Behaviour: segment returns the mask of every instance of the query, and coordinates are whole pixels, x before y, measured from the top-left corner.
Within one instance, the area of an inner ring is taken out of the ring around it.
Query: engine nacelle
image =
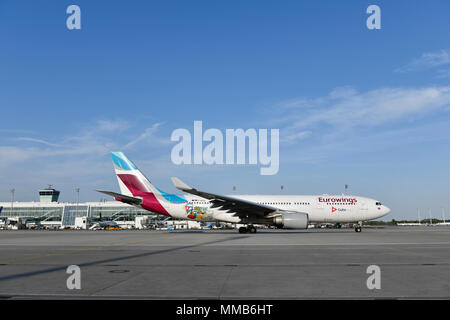
[[[288,229],[307,229],[308,227],[309,222],[309,218],[307,213],[295,212],[284,212],[279,216],[273,217],[273,221],[275,225]]]

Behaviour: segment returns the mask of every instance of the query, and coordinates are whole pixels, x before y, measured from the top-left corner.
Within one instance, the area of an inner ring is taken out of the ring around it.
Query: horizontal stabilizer
[[[98,192],[103,193],[109,195],[113,197],[117,200],[128,204],[139,205],[143,202],[142,198],[138,197],[133,197],[117,193],[109,191],[95,190]]]

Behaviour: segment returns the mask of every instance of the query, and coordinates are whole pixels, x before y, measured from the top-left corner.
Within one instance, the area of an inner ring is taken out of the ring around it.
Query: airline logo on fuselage
[[[332,205],[331,212],[333,213],[337,211],[341,212],[345,212],[348,210],[345,208],[336,208],[333,206]]]
[[[355,198],[327,198],[319,197],[318,200],[321,203],[353,203],[351,204],[357,203],[357,199]]]

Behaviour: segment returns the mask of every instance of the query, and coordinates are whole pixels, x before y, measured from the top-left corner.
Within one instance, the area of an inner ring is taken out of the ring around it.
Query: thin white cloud
[[[58,141],[48,141],[41,138],[38,134],[31,136],[22,135],[18,137],[8,137],[0,147],[0,189],[9,187],[10,184],[27,191],[31,196],[40,183],[51,183],[60,187],[80,185],[88,186],[92,190],[110,180],[116,182],[112,178],[109,152],[120,148],[133,131],[131,122],[110,120],[101,120],[80,127],[77,131],[58,137]],[[157,139],[159,144],[163,139],[153,135],[161,124],[157,123],[143,132],[140,136],[127,144],[130,148],[144,142],[145,138],[149,138],[149,142],[154,143],[153,138]],[[27,185],[21,182],[27,180]]]
[[[437,70],[437,77],[441,79],[446,78],[450,78],[450,69],[439,69],[441,70]]]
[[[53,147],[61,147],[61,145],[48,142],[44,140],[40,139],[33,138],[27,137],[20,137],[15,139],[15,140],[20,141],[24,141],[36,143],[47,145]]]
[[[5,168],[14,163],[20,162],[31,158],[37,154],[35,150],[30,148],[23,148],[11,146],[0,146],[0,167]]]
[[[125,150],[126,150],[131,148],[137,144],[146,140],[154,145],[155,144],[162,144],[160,143],[166,144],[170,140],[157,137],[155,134],[160,126],[163,124],[161,123],[155,123],[152,127],[146,128],[143,133],[136,138],[129,142],[120,149]]]
[[[437,52],[426,53],[422,54],[422,56],[414,59],[406,65],[402,67],[395,70],[397,72],[403,73],[408,72],[419,71],[437,67],[446,65],[450,65],[450,52],[446,50],[441,50]]]
[[[102,131],[111,132],[117,131],[120,132],[126,130],[130,128],[130,124],[128,121],[122,120],[112,120],[105,119],[101,120],[98,120],[97,123],[98,129]]]
[[[300,129],[304,130],[315,126],[319,124],[325,124],[347,128],[356,127],[372,127],[393,121],[421,115],[437,110],[442,109],[450,105],[450,87],[426,87],[424,88],[383,88],[360,93],[355,90],[350,90],[347,88],[343,91],[336,89],[331,92],[328,96],[310,100],[311,109],[306,110],[302,109],[298,110],[294,109],[290,110],[288,115],[284,114],[281,117],[288,119],[286,128],[296,132]],[[293,135],[292,131],[287,135]]]
[[[36,162],[44,158],[52,158],[52,163],[56,163],[63,161],[64,157],[72,157],[74,156],[88,158],[103,156],[113,149],[117,148],[118,145],[110,135],[110,131],[125,123],[121,121],[118,122],[103,120],[88,126],[83,127],[79,132],[69,135],[61,137],[57,143],[51,142],[35,137],[26,137],[24,136],[11,139],[16,142],[15,145],[0,145],[0,167],[5,168],[17,166],[21,163],[28,161]]]
[[[450,112],[450,86],[432,86],[420,88],[381,88],[364,92],[359,92],[352,87],[336,88],[327,95],[314,98],[300,97],[298,105],[294,99],[289,100],[290,108],[280,108],[280,104],[276,104],[270,112],[271,116],[271,123],[276,122],[280,132],[281,153],[279,158],[284,162],[291,162],[313,163],[326,161],[331,155],[335,154],[335,148],[344,148],[350,153],[355,151],[356,146],[360,149],[359,154],[367,149],[367,142],[392,145],[401,144],[402,140],[396,140],[397,135],[390,138],[386,136],[380,136],[380,132],[402,128],[414,128],[424,119],[432,115]],[[308,107],[304,108],[306,100]]]
[[[52,162],[67,161],[62,159],[69,159],[77,156],[79,161],[90,158],[101,158],[108,154],[112,150],[120,149],[121,142],[124,138],[111,135],[112,131],[121,131],[130,126],[128,122],[124,121],[106,120],[102,120],[84,127],[78,132],[66,136],[60,137],[60,141],[53,143],[37,137],[28,137],[24,136],[11,139],[16,142],[15,145],[0,145],[0,167],[5,168],[12,166],[16,166],[20,163],[28,161],[38,161],[43,158],[52,158]],[[161,125],[161,123],[155,123],[152,127],[145,129],[143,133],[133,140],[127,143],[122,149],[129,149],[148,139],[150,143],[154,144],[165,145],[170,140],[155,136],[155,133]]]
[[[302,132],[297,132],[289,135],[283,136],[282,135],[281,142],[291,143],[296,142],[300,140],[302,140],[310,136],[313,133],[310,131],[300,131]]]

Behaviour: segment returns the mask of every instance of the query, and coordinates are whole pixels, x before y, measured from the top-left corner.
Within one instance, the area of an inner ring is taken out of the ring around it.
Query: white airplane
[[[177,178],[172,178],[175,187],[188,194],[181,196],[166,193],[153,185],[122,152],[112,152],[111,154],[120,188],[121,193],[98,190],[96,191],[113,196],[116,200],[154,212],[179,219],[209,222],[216,221],[248,225],[239,229],[240,233],[256,233],[255,225],[269,225],[289,229],[307,229],[310,223],[343,223],[356,222],[355,231],[360,233],[362,221],[376,219],[388,214],[391,210],[380,202],[369,198],[343,195],[219,195],[198,190],[189,186]]]

